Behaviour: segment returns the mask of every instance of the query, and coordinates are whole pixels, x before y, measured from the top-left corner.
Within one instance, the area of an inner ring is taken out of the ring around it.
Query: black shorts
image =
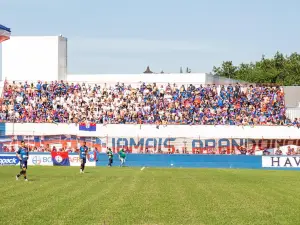
[[[27,169],[27,161],[21,161],[20,164],[20,168],[23,169],[23,168]]]
[[[81,159],[83,164],[86,164],[86,158],[83,158]]]

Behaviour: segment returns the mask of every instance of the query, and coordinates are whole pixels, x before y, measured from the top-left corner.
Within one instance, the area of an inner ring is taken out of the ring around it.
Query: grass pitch
[[[205,169],[161,169],[147,168],[141,171],[141,168],[103,168],[99,167],[87,168],[85,174],[79,174],[79,167],[30,167],[28,171],[29,183],[22,180],[16,181],[15,176],[20,169],[16,167],[0,167],[0,224],[57,225],[84,225],[97,224],[114,225],[170,225],[209,225],[213,224],[228,225],[300,224],[300,174],[296,171],[229,170]]]

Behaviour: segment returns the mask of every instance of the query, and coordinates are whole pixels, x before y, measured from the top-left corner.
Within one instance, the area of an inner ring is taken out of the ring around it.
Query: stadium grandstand
[[[300,34],[295,25],[300,19],[300,1],[171,1],[90,1],[86,2],[66,1],[0,1],[1,21],[13,29],[0,24],[1,75],[0,82],[0,225],[222,225],[300,225],[300,191],[300,53],[296,53]],[[62,35],[52,36],[14,36],[18,34],[54,34],[59,32],[70,34],[70,41]],[[100,74],[84,74],[93,71]],[[108,74],[114,70],[117,74]]]
[[[67,74],[67,39],[61,36],[56,37],[14,37],[3,43],[3,66],[1,88],[2,100],[0,117],[2,122],[78,123],[87,121],[104,124],[108,123],[117,124],[160,124],[165,125],[169,124],[212,125],[300,125],[297,118],[290,119],[286,117],[284,88],[276,86],[264,86],[252,84],[248,84],[203,73],[192,73],[187,69],[188,73],[170,74],[164,73],[154,74],[148,66],[143,74],[97,75],[77,75]],[[50,71],[51,74],[45,76],[48,81],[40,79],[41,71]],[[27,81],[23,79],[23,74],[29,74]],[[53,53],[53,47],[58,48],[58,52]],[[36,66],[41,61],[44,67]],[[24,56],[27,56],[24,63]]]
[[[2,80],[0,84],[0,158],[2,189],[4,198],[2,224],[188,224],[274,224],[284,217],[295,220],[300,218],[289,207],[294,201],[287,200],[286,195],[298,198],[297,174],[285,176],[284,171],[266,171],[270,169],[300,169],[300,155],[299,86],[288,87],[272,84],[255,84],[204,73],[192,73],[188,68],[186,73],[154,73],[148,66],[142,74],[87,74],[79,75],[67,73],[67,38],[59,37],[13,37],[3,43]],[[27,217],[16,217],[12,210],[17,195],[22,196],[21,201],[27,211],[34,209]],[[277,207],[272,216],[279,218],[270,223],[269,212],[259,213],[264,202],[267,209]],[[253,223],[253,215],[249,213],[249,205],[243,206],[241,202],[250,204],[250,210],[261,217]],[[110,217],[106,217],[117,208],[125,209]],[[284,194],[281,199],[277,194],[279,189]],[[25,180],[29,185],[20,182],[22,175]],[[216,223],[216,214],[223,216]],[[235,216],[242,209],[246,209],[241,215]],[[275,198],[267,205],[271,195]],[[89,211],[86,218],[83,209]],[[198,222],[207,217],[207,222]],[[212,170],[207,168],[217,168],[223,170]],[[258,172],[252,169],[266,169]],[[279,224],[300,224],[295,222]],[[149,218],[143,216],[147,211]],[[170,210],[164,217],[165,210]],[[174,215],[181,215],[174,220]],[[263,217],[267,222],[261,223]],[[205,168],[201,170],[189,168]],[[223,223],[223,217],[228,219]],[[268,201],[263,200],[267,195]]]
[[[187,68],[186,73],[167,73],[163,72],[155,73],[148,66],[142,74],[86,74],[80,75],[67,73],[67,38],[58,35],[57,37],[14,37],[3,43],[3,62],[2,68],[0,122],[13,125],[11,135],[4,136],[3,146],[8,151],[18,144],[18,135],[23,134],[15,128],[16,124],[63,124],[88,125],[92,124],[105,125],[154,125],[157,129],[161,126],[188,126],[259,126],[289,126],[300,127],[297,105],[300,99],[295,94],[299,87],[282,87],[275,85],[257,85],[204,73],[193,73]],[[34,134],[33,130],[25,133],[31,137],[32,142],[31,146],[38,151],[58,147],[66,150],[69,141],[69,147],[76,151],[80,135],[76,133],[75,137],[63,142],[58,129],[55,137],[44,134]],[[163,150],[158,146],[156,150],[179,152],[208,153],[217,153],[224,152],[221,144],[212,146],[193,146],[191,136],[186,136],[177,141],[173,150],[165,146]],[[88,141],[89,145],[101,150],[105,141],[108,146],[114,145],[114,137],[110,135],[105,139],[95,140],[104,134],[93,134]],[[253,155],[253,150],[259,150],[260,154],[266,147],[256,148],[246,140],[240,147],[248,148],[248,153]],[[225,153],[231,154],[234,152],[241,153],[240,149],[233,150],[226,145]],[[244,137],[251,138],[262,138],[266,135],[261,131],[262,135]],[[205,138],[205,135],[199,133],[195,139]],[[146,143],[142,151],[148,152],[148,147]],[[127,133],[122,133],[122,137],[128,137]],[[287,103],[294,108],[288,108]],[[137,141],[141,137],[134,137]],[[53,52],[54,48],[59,50]],[[46,74],[41,78],[42,73]],[[278,137],[272,136],[271,139]]]

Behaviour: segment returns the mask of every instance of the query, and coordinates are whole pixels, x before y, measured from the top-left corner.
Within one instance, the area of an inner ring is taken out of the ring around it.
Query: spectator
[[[114,86],[79,83],[72,83],[61,81],[45,82],[39,81],[35,84],[26,82],[18,84],[14,82],[5,84],[2,105],[0,112],[0,118],[1,122],[36,123],[76,123],[88,121],[103,124],[111,123],[116,124],[154,124],[158,125],[179,124],[202,125],[291,125],[300,127],[298,118],[292,122],[285,117],[284,93],[282,87],[266,87],[242,86],[238,84],[225,86],[207,85],[196,86],[192,84],[186,87],[182,84],[179,88],[176,84],[159,85],[142,83],[139,87],[127,86],[118,83]]]
[[[282,152],[278,147],[275,153],[275,155],[282,155]]]
[[[265,148],[263,152],[263,155],[270,155],[270,152]]]

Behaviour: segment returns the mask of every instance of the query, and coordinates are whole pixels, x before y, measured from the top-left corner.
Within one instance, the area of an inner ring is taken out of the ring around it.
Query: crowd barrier
[[[215,138],[219,139],[224,138],[230,139],[231,138],[241,138],[258,139],[262,138],[267,139],[296,139],[300,137],[300,129],[293,126],[248,126],[212,125],[173,125],[161,126],[146,124],[97,124],[93,131],[88,131],[88,128],[81,130],[79,124],[66,124],[32,123],[0,123],[0,127],[1,135],[14,136],[18,135],[33,136],[58,135],[73,135],[81,137],[130,137],[158,137],[156,138],[170,137],[177,138],[182,137],[191,138],[195,137],[206,138]]]
[[[235,155],[194,155],[182,154],[178,155],[158,154],[127,154],[126,165],[130,167],[148,167],[194,168],[220,168],[243,169],[267,169],[290,170],[300,170],[300,156],[257,156]],[[33,166],[53,166],[52,158],[50,153],[30,153],[29,158],[28,165]],[[11,165],[18,165],[19,161],[14,153],[0,153],[0,165],[4,166]],[[97,155],[98,162],[93,158],[89,159],[86,166],[106,166],[108,162],[107,154],[99,153]],[[78,154],[72,153],[69,154],[70,166],[79,166],[80,164]],[[113,166],[119,166],[120,163],[116,154],[114,156],[114,162]]]

